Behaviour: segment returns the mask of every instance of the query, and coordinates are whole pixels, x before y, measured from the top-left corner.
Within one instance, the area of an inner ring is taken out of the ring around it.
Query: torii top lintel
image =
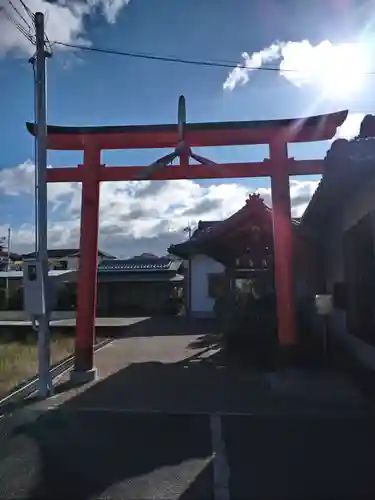
[[[258,121],[215,122],[207,123],[189,123],[185,125],[185,140],[190,146],[195,147],[234,145],[269,144],[276,138],[285,142],[308,142],[332,139],[336,133],[337,128],[342,125],[348,114],[348,110],[305,118]],[[81,127],[47,126],[47,133],[48,139],[47,148],[53,150],[83,150],[88,141],[95,143],[96,147],[104,150],[111,149],[174,148],[178,142],[178,128],[174,123],[165,125],[152,125]],[[35,135],[36,128],[34,124],[27,122],[27,129],[31,134]]]

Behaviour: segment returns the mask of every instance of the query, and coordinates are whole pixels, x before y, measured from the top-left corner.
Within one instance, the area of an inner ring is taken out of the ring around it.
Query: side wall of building
[[[321,235],[322,239],[326,285],[327,293],[333,293],[334,283],[345,282],[344,249],[343,241],[345,232],[357,224],[366,214],[371,214],[373,222],[373,232],[375,244],[375,177],[344,202],[342,208],[326,228],[325,232]],[[375,348],[362,340],[350,334],[347,329],[346,320],[346,312],[335,309],[329,319],[329,331],[336,339],[343,343],[348,350],[365,365],[371,369],[375,369]]]
[[[194,317],[212,317],[214,314],[214,299],[209,296],[209,283],[208,278],[209,274],[220,273],[226,269],[222,264],[207,256],[203,255],[197,255],[192,258],[191,279],[191,312]]]

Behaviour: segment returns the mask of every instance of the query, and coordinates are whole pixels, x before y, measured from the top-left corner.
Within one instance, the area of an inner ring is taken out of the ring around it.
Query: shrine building
[[[244,207],[230,217],[222,221],[199,222],[198,227],[189,240],[172,246],[167,251],[185,260],[185,296],[187,312],[195,317],[208,318],[214,316],[214,309],[215,299],[229,292],[232,286],[239,286],[243,280],[250,280],[256,276],[268,274],[271,282],[273,281],[273,257],[274,253],[273,248],[274,243],[273,236],[272,211],[257,194],[252,194],[246,201]],[[292,219],[295,246],[301,246],[303,242],[302,233],[298,233],[299,223],[296,219]],[[295,264],[296,270],[302,264],[302,260],[297,258]]]

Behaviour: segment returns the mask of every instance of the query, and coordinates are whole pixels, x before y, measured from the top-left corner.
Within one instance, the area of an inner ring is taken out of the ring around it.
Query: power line
[[[31,32],[32,30],[32,29],[30,25],[23,15],[20,12],[15,6],[12,1],[13,0],[8,0],[8,2],[9,4],[16,13],[19,16],[29,29]]]
[[[8,21],[15,26],[18,31],[34,45],[36,45],[36,40],[35,33],[33,28],[35,19],[35,15],[27,5],[24,0],[19,0],[26,12],[31,21],[31,26],[24,16],[14,4],[12,0],[8,0],[9,4],[15,13],[16,14],[16,18],[7,11],[5,7],[0,7],[0,12],[3,12]],[[52,50],[52,46],[46,33],[45,34],[45,44],[47,47],[51,56]],[[22,22],[27,26],[28,31],[22,23]]]
[[[309,71],[309,69],[302,70],[294,68],[283,68],[272,66],[265,66],[252,68],[236,62],[224,61],[217,61],[199,60],[168,56],[163,56],[152,54],[132,52],[122,51],[114,49],[109,49],[101,47],[87,46],[57,41],[51,41],[52,45],[58,45],[70,48],[97,53],[122,56],[132,58],[174,63],[199,66],[212,67],[217,67],[231,69],[237,69],[235,68],[262,71],[266,71],[294,73],[305,73]],[[375,76],[375,71],[371,72],[361,72],[361,75],[368,76]]]
[[[35,15],[32,11],[28,6],[24,0],[19,0],[24,9],[27,13],[29,17],[32,22],[33,27],[35,23]],[[45,44],[48,48],[48,52],[52,53],[52,47],[47,34],[45,32],[44,36],[45,40]],[[28,24],[26,20],[24,20],[23,16],[19,13],[20,16],[25,22],[28,26]],[[8,0],[9,3],[11,3],[11,0]],[[32,30],[31,27],[30,30]],[[48,15],[48,10],[47,13]]]
[[[0,8],[0,12],[3,12],[5,16],[11,24],[13,24],[16,28],[27,40],[33,44],[34,44],[34,40],[33,37],[22,24],[15,19],[4,7]]]
[[[103,47],[87,46],[64,42],[57,40],[51,42],[45,33],[45,42],[48,46],[51,53],[53,45],[57,45],[69,48],[96,53],[111,55],[115,55],[132,58],[189,65],[224,68],[231,69],[239,69],[276,72],[291,73],[304,73],[309,72],[309,69],[302,70],[295,68],[282,68],[268,65],[254,68],[233,61],[203,60],[190,59],[172,56],[164,56],[147,53],[141,53],[108,49]],[[24,27],[7,13],[6,9],[0,7],[0,12],[3,11],[9,20],[31,43],[35,44],[35,36],[27,32]],[[23,0],[19,0],[31,18],[33,20],[35,16]],[[8,0],[13,9],[17,12],[20,17],[27,25],[30,28],[29,24],[14,6],[11,0]],[[361,72],[360,74],[364,76],[375,76],[375,71],[369,72]]]
[[[34,22],[35,16],[35,15],[27,5],[25,1],[23,0],[19,0],[21,4],[24,8],[27,13],[32,21]]]
[[[53,45],[57,45],[69,48],[96,53],[111,55],[115,55],[132,58],[189,65],[224,68],[231,69],[239,69],[276,72],[291,73],[304,73],[309,72],[309,69],[302,70],[295,68],[282,68],[268,65],[254,68],[232,61],[214,61],[190,59],[172,56],[164,56],[147,53],[141,53],[108,49],[103,47],[87,46],[64,42],[57,40],[51,42],[45,33],[45,42],[48,46],[51,53]],[[16,27],[31,43],[35,44],[34,36],[27,32],[23,26],[12,18],[5,9],[0,7],[0,11],[3,10],[6,16]],[[34,19],[34,15],[23,0],[19,0],[31,18]],[[364,76],[375,76],[375,71],[370,72],[361,72],[360,74]],[[29,26],[23,17],[14,6],[10,0],[8,1],[24,21]]]
[[[247,68],[246,66],[231,62],[209,61],[189,59],[167,56],[161,56],[153,54],[149,54],[132,52],[128,52],[91,46],[87,46],[79,45],[57,41],[53,41],[52,44],[88,51],[99,53],[123,56],[127,57],[159,61],[201,66],[207,66],[220,67],[232,69],[239,67]],[[266,69],[274,71],[278,71],[280,69],[273,67],[267,67]]]

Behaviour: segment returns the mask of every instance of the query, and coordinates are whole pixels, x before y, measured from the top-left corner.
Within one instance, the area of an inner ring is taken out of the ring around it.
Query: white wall
[[[368,213],[375,211],[375,178],[368,182],[351,197],[344,200],[342,209],[338,214],[335,219],[327,229],[323,238],[325,249],[325,262],[327,291],[332,292],[334,283],[339,282],[344,282],[345,278],[344,269],[343,240],[344,233],[353,226]],[[346,313],[343,311],[335,310],[329,319],[330,329],[331,334],[347,346],[348,349],[365,365],[369,368],[375,369],[375,348],[355,337],[347,332],[346,323]],[[374,242],[375,240],[375,214],[373,218],[374,224]]]
[[[208,274],[215,273],[219,273],[224,271],[225,267],[220,263],[211,258],[204,255],[197,255],[192,259],[191,280],[191,298],[192,302],[191,306],[192,316],[203,317],[212,317],[214,313],[213,309],[214,305],[214,299],[208,296]]]
[[[63,260],[66,260],[67,262],[68,269],[77,270],[79,266],[79,257],[67,257],[67,258]]]

